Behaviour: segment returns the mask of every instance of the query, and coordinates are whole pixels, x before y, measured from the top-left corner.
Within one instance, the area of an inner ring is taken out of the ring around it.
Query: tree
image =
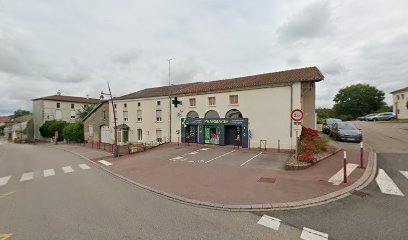
[[[386,105],[384,101],[384,92],[380,90],[373,86],[366,84],[355,84],[339,90],[334,99],[335,105],[334,103],[333,109],[337,116],[345,116],[345,118],[354,118],[372,113],[378,111],[382,107]]]
[[[93,104],[85,104],[82,109],[83,110],[78,110],[78,116],[81,121],[83,119],[93,110],[94,106]]]
[[[12,118],[14,119],[22,116],[29,115],[31,114],[31,112],[26,110],[19,109],[15,111],[14,114],[13,116],[12,114]]]
[[[50,121],[46,121],[39,129],[42,136],[47,138],[51,138],[55,136],[55,132],[58,132],[58,141],[64,140],[63,139],[62,134],[63,130],[68,123],[64,121],[60,121],[52,120]]]
[[[334,117],[334,113],[332,109],[328,108],[318,108],[316,109],[317,117],[317,123],[319,124],[323,123],[323,120],[327,118]]]
[[[79,122],[75,122],[77,123],[70,123],[65,126],[62,132],[62,134],[63,138],[69,141],[83,142],[84,138],[84,136],[83,123]]]

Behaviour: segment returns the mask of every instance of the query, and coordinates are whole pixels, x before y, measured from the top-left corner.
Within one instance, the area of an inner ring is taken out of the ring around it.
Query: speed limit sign
[[[293,121],[298,122],[302,121],[303,117],[304,119],[304,114],[302,110],[298,109],[296,109],[291,112],[291,117]]]

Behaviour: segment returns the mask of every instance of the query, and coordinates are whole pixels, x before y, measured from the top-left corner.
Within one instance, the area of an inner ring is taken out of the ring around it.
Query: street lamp
[[[114,143],[114,157],[119,157],[118,147],[117,140],[117,127],[116,114],[114,105],[113,98],[110,87],[109,82],[107,82],[109,93],[103,93],[105,92],[101,91],[100,99],[102,100],[104,99],[104,95],[110,96],[112,107],[114,119],[114,138],[115,136]]]

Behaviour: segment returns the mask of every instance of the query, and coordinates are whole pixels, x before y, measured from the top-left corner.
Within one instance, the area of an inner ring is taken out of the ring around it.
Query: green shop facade
[[[207,144],[224,146],[225,145],[233,145],[238,144],[244,148],[248,148],[248,118],[181,118],[181,141],[184,143],[192,143]]]

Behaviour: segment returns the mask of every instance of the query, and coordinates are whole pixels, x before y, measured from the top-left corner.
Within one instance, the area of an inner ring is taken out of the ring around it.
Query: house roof
[[[26,122],[32,119],[32,116],[30,115],[23,115],[25,116],[21,116],[17,118],[15,118],[13,122],[15,123],[19,123]]]
[[[107,105],[108,101],[106,100],[101,102],[97,105],[97,106],[92,109],[92,111],[87,114],[82,120],[83,123],[89,116],[91,116],[95,111],[96,113],[96,110],[100,108],[100,107],[106,103]]]
[[[70,102],[85,103],[96,104],[101,102],[101,100],[99,99],[91,98],[87,98],[71,96],[55,95],[50,96],[33,99],[33,101],[40,100],[50,100],[55,101]]]
[[[269,85],[274,84],[280,84],[298,82],[316,82],[320,81],[324,79],[324,77],[321,73],[317,67],[309,67],[305,68],[295,69],[289,70],[262,74],[235,78],[222,80],[211,81],[193,85],[182,89],[176,93],[181,95],[184,94],[199,93],[217,91],[221,91],[231,89],[235,89],[257,87]]]
[[[403,92],[408,91],[408,87],[407,87],[400,89],[390,92],[392,94],[400,92]]]
[[[10,118],[6,116],[0,116],[0,123],[6,123],[10,121]]]
[[[200,83],[188,83],[186,84],[180,84],[168,86],[157,87],[144,89],[139,91],[115,98],[115,100],[120,100],[135,99],[146,98],[164,96],[174,95],[177,92],[185,88],[198,84]]]

